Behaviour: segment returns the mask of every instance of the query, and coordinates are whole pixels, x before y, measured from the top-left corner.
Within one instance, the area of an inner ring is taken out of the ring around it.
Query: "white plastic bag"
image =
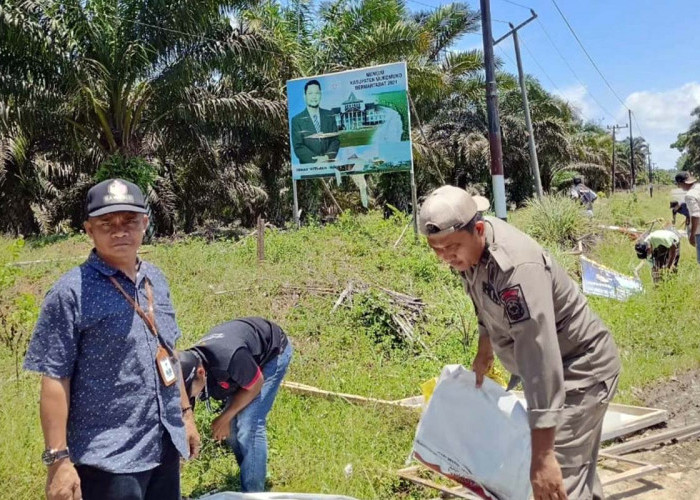
[[[531,453],[531,438],[526,411],[516,397],[485,376],[482,388],[475,388],[475,374],[460,365],[449,365],[444,367],[434,392],[417,428],[413,449],[413,456],[428,467],[458,482],[482,497],[488,499],[528,500],[531,490],[529,476]]]

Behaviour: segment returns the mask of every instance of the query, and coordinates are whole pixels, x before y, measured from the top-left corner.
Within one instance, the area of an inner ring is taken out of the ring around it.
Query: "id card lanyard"
[[[113,275],[109,277],[113,284],[121,293],[141,318],[151,332],[156,338],[158,342],[158,346],[155,358],[161,380],[166,387],[172,385],[177,379],[176,373],[171,360],[173,353],[158,333],[155,318],[153,303],[153,292],[149,281],[147,279],[145,285],[148,301],[148,313],[144,312],[143,310],[136,302],[123,288]]]

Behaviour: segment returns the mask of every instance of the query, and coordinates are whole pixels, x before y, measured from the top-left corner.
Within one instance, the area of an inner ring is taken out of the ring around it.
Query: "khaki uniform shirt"
[[[461,274],[466,292],[471,296],[477,313],[480,336],[489,335],[495,353],[508,371],[522,378],[528,409],[530,428],[555,428],[560,422],[566,392],[587,387],[611,378],[620,371],[619,355],[611,334],[597,315],[591,311],[583,294],[561,266],[549,257],[546,251],[527,235],[497,218],[485,217],[487,247],[479,264]]]

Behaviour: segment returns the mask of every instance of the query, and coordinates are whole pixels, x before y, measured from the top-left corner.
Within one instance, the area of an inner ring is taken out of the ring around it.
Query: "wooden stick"
[[[321,182],[325,192],[330,198],[340,213],[344,212],[343,211],[326,182],[325,179],[321,179]]]
[[[362,405],[379,405],[401,407],[406,406],[397,401],[393,401],[362,396],[351,394],[335,392],[323,390],[313,386],[289,381],[283,381],[281,385],[286,388],[295,393],[321,397],[327,399],[340,398],[350,403],[354,403]]]
[[[258,216],[257,223],[257,249],[258,261],[261,262],[265,260],[264,239],[265,223],[264,219],[260,216]]]
[[[471,500],[479,500],[479,497],[469,492],[461,486],[451,488],[440,484],[434,481],[416,476],[413,466],[410,468],[397,471],[397,475],[414,483],[434,489],[455,497],[468,499]]]
[[[346,299],[348,296],[352,294],[353,285],[352,282],[348,282],[348,284],[339,297],[332,308],[331,312],[333,313]]]
[[[37,260],[27,261],[11,262],[4,265],[7,267],[16,267],[34,265],[32,264],[50,263],[74,260],[87,258],[83,255],[75,255],[77,256],[68,257],[53,259],[43,259]],[[150,250],[145,250],[141,251],[138,251],[138,255],[141,255],[150,253]]]
[[[601,459],[612,460],[620,462],[629,463],[635,465],[643,466],[650,465],[650,463],[637,460],[627,458],[620,456],[599,452],[598,456],[600,460]]]
[[[399,237],[396,241],[393,246],[393,248],[397,248],[398,245],[403,238],[407,230],[410,226],[412,224],[413,218],[412,216],[408,223],[404,228]]]
[[[673,439],[681,440],[700,435],[700,423],[696,423],[680,428],[670,430],[659,434],[612,446],[604,449],[605,453],[609,455],[620,455],[658,444]]]

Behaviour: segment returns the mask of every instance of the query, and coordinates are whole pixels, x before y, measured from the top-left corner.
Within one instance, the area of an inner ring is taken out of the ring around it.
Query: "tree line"
[[[333,0],[314,8],[305,0],[292,0],[286,7],[270,0],[182,0],[173,3],[156,0],[1,0],[0,13],[0,232],[27,235],[75,230],[82,224],[85,192],[95,181],[119,175],[140,184],[147,192],[157,233],[191,232],[208,225],[251,227],[259,215],[279,225],[292,219],[291,180],[285,87],[287,79],[397,61],[407,61],[412,113],[415,172],[419,194],[446,182],[490,193],[489,155],[482,52],[455,50],[459,37],[479,30],[479,12],[466,3],[454,3],[430,10],[412,11],[400,0]],[[543,186],[549,192],[566,189],[574,175],[585,175],[587,184],[600,192],[611,188],[612,138],[600,125],[586,122],[570,104],[545,90],[535,78],[526,78]],[[498,81],[507,195],[511,203],[520,204],[533,195],[524,113],[516,76],[499,70]],[[336,208],[360,207],[359,194],[349,181],[338,187],[318,180],[300,184],[300,204],[303,216],[320,217]],[[372,204],[410,210],[409,176],[399,173],[367,176]],[[647,143],[636,137],[631,151],[627,140],[617,142],[615,187],[628,188],[631,183],[630,157],[634,156],[638,184],[646,180]]]

